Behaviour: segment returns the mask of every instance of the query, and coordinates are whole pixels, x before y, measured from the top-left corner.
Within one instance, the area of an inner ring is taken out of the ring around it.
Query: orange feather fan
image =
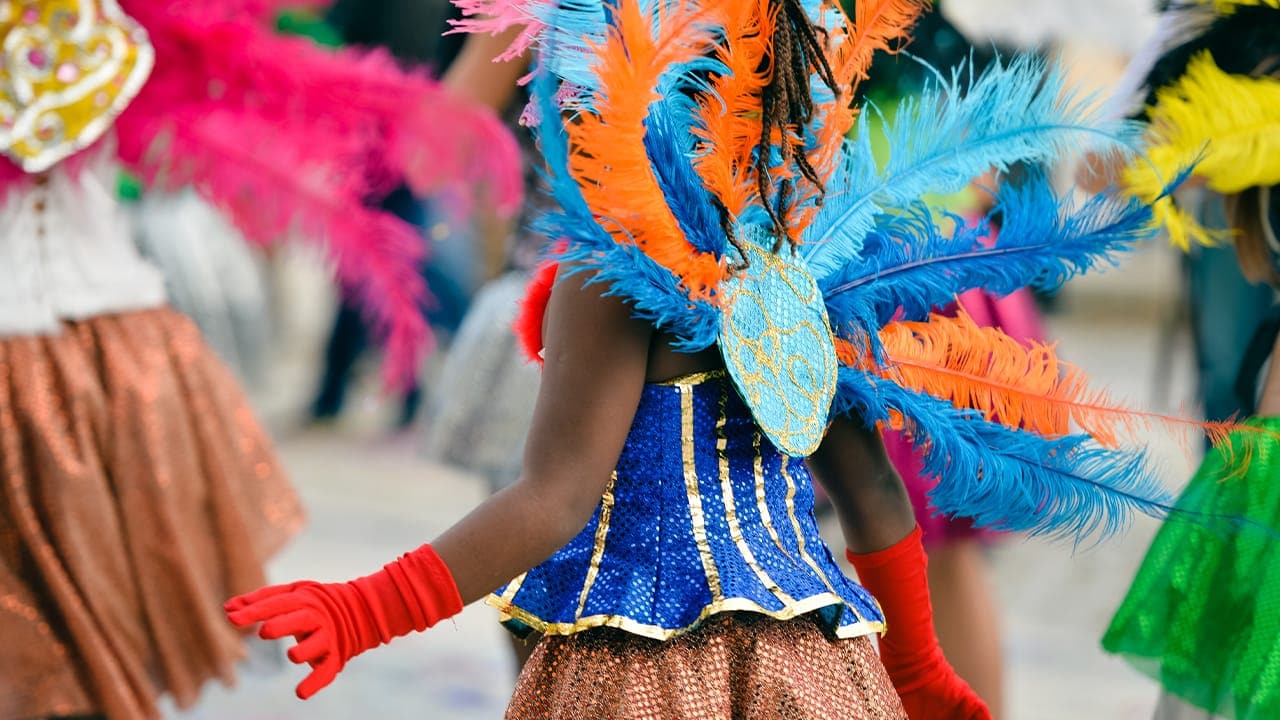
[[[595,113],[584,113],[566,125],[571,150],[569,168],[590,208],[619,243],[635,243],[651,258],[681,278],[688,292],[695,298],[711,298],[727,267],[712,253],[700,252],[688,241],[671,211],[645,151],[643,126],[650,104],[661,99],[657,89],[659,77],[670,65],[690,61],[710,51],[715,38],[710,26],[718,20],[689,2],[681,2],[660,19],[658,36],[654,38],[655,19],[643,13],[637,0],[619,0],[607,40],[593,47],[598,57],[596,69],[602,89],[594,100]],[[661,2],[656,12],[663,13]]]
[[[878,333],[883,347],[883,364],[873,367],[870,353],[842,340],[838,347],[842,363],[865,369],[905,387],[949,401],[956,407],[977,410],[987,419],[1015,429],[1025,429],[1047,437],[1059,437],[1071,432],[1071,422],[1106,447],[1117,447],[1123,439],[1133,439],[1140,430],[1159,424],[1170,428],[1197,428],[1217,444],[1233,432],[1260,432],[1264,430],[1230,422],[1204,422],[1135,410],[1117,403],[1103,391],[1091,389],[1082,371],[1058,358],[1053,346],[1040,343],[1023,344],[998,329],[980,327],[964,312],[955,317],[932,315],[928,322],[897,322],[888,324]]]
[[[928,9],[930,0],[876,0],[867,2],[855,1],[855,17],[848,22],[842,23],[830,34],[826,56],[839,92],[833,101],[820,105],[817,112],[816,141],[809,154],[809,160],[825,183],[831,177],[842,138],[851,130],[856,113],[851,103],[858,84],[866,79],[874,55],[877,51],[894,52],[908,39],[911,30],[921,13]],[[795,225],[801,229],[807,226],[817,208],[811,206]],[[824,12],[844,12],[834,8],[824,8]]]
[[[715,57],[726,66],[728,72],[712,79],[712,93],[700,98],[700,126],[692,131],[702,141],[695,167],[706,186],[734,217],[738,216],[758,200],[752,155],[760,134],[763,92],[771,77],[770,48],[777,12],[770,12],[770,0],[745,0],[741,2],[721,3],[724,36],[715,48]]]

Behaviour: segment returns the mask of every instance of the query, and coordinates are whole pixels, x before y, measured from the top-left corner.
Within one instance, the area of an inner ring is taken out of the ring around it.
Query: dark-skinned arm
[[[867,553],[883,549],[903,539],[912,531],[916,524],[909,497],[900,477],[888,458],[879,433],[847,418],[838,418],[831,425],[819,449],[809,460],[810,469],[825,489],[835,507],[847,548],[856,553]]]
[[[496,35],[474,34],[469,36],[458,55],[447,69],[442,80],[443,84],[453,92],[500,112],[508,106],[515,95],[518,80],[528,71],[529,59],[526,54],[508,61],[496,60],[510,45],[523,29],[517,25]]]
[[[880,640],[881,658],[910,718],[946,718],[958,720],[991,720],[989,708],[953,670],[941,652],[934,629],[927,577],[927,560],[905,485],[887,457],[880,434],[845,418],[834,421],[810,465],[833,501],[848,548],[847,556],[857,571],[861,582],[881,604],[888,631]]]
[[[402,556],[376,573],[345,583],[298,582],[268,587],[228,601],[226,608],[232,622],[243,627],[262,621],[259,635],[269,640],[292,636],[299,642],[287,653],[291,661],[312,666],[312,672],[298,685],[297,694],[306,699],[330,683],[353,656],[410,632],[425,630],[551,556],[586,525],[599,501],[621,453],[643,390],[651,332],[649,326],[632,318],[630,310],[617,298],[604,297],[600,286],[584,286],[582,275],[565,279],[552,294],[547,311],[545,365],[521,477],[516,484],[489,499],[434,541]]]
[[[521,479],[513,486],[500,492],[438,538],[432,546],[452,570],[464,603],[479,599],[513,577],[539,563],[573,538],[589,521],[620,456],[643,390],[651,332],[649,325],[632,318],[630,309],[618,298],[601,296],[601,285],[583,286],[580,274],[564,279],[552,294],[543,331],[546,345],[543,376],[529,437]]]

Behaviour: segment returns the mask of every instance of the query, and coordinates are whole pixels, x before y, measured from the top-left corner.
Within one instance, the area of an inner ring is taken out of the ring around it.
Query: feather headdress
[[[827,58],[840,81],[839,92],[826,94],[815,80],[819,122],[796,131],[827,190],[792,229],[803,241],[781,264],[808,275],[822,297],[838,367],[833,413],[854,412],[864,421],[906,428],[925,458],[927,471],[941,478],[933,499],[941,509],[999,527],[1073,536],[1118,530],[1131,512],[1166,513],[1170,502],[1136,444],[1147,426],[1185,422],[1132,411],[1089,385],[1048,346],[1024,347],[996,330],[979,330],[969,320],[931,318],[931,309],[974,287],[1001,294],[1029,284],[1049,288],[1102,264],[1152,234],[1152,209],[1141,200],[1102,195],[1077,203],[1059,196],[1042,173],[1031,172],[1024,183],[1001,183],[993,215],[973,226],[939,215],[920,198],[961,187],[993,167],[1046,163],[1085,146],[1104,152],[1131,152],[1140,136],[1136,124],[1107,118],[1067,85],[1060,70],[1030,58],[995,64],[979,76],[942,72],[917,101],[904,104],[892,120],[887,161],[875,162],[865,121],[844,138],[856,114],[839,103],[866,72],[872,53],[897,48],[923,2],[857,3],[852,24],[830,3],[808,2],[805,11],[825,31]],[[777,20],[764,0],[725,3],[673,0],[548,2],[520,12],[542,24],[530,39],[543,58],[532,89],[548,182],[561,208],[539,221],[543,230],[565,241],[556,255],[634,304],[636,314],[674,336],[679,350],[725,346],[726,307],[745,280],[727,261],[735,251],[725,238],[725,216],[743,238],[769,234],[757,187],[761,94],[768,83],[772,28]],[[521,325],[534,350],[541,340],[536,316]],[[539,288],[549,293],[550,269],[540,274]],[[558,26],[581,31],[573,43]]]
[[[1204,178],[1212,189],[1222,193],[1235,193],[1249,187],[1280,183],[1280,80],[1228,74],[1219,68],[1206,50],[1191,61],[1184,76],[1158,92],[1155,105],[1148,110],[1150,125],[1146,155],[1135,159],[1125,171],[1124,183],[1130,192],[1155,206],[1156,220],[1168,230],[1171,241],[1185,250],[1193,242],[1212,244],[1228,237],[1224,232],[1207,230],[1165,196],[1164,188],[1169,178],[1193,163],[1195,176]]]

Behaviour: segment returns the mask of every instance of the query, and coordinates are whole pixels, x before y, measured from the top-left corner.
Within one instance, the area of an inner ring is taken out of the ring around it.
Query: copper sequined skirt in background
[[[839,640],[829,638],[816,622],[806,617],[783,622],[750,612],[714,615],[695,631],[663,642],[608,628],[586,630],[567,636],[544,637],[523,671],[506,715],[508,720],[890,720],[906,720],[905,712],[868,636]]]
[[[301,527],[300,503],[283,476],[268,439],[228,371],[212,356],[192,323],[166,307],[66,323],[60,335],[0,338],[0,640],[0,720],[100,713],[114,720],[157,717],[156,695],[170,692],[181,706],[193,702],[206,679],[233,680],[235,663],[245,654],[241,636],[225,619],[220,606],[226,598],[264,584],[263,562]]]

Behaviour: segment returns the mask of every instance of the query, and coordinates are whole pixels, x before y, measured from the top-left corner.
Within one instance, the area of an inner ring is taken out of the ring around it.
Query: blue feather
[[[572,86],[590,91],[597,91],[599,83],[594,71],[598,56],[590,48],[605,41],[609,25],[609,13],[603,0],[559,0],[537,5],[538,17],[545,27],[539,39],[539,65]]]
[[[940,478],[930,495],[933,506],[944,515],[972,518],[979,526],[1053,537],[1070,537],[1079,542],[1094,535],[1104,538],[1122,531],[1136,512],[1162,518],[1172,511],[1173,499],[1150,468],[1142,452],[1103,449],[1085,435],[1050,439],[990,422],[975,412],[958,409],[943,400],[907,389],[852,368],[841,367],[836,402],[842,412],[858,415],[869,425],[889,419],[889,410],[901,412],[911,423],[916,452],[922,454],[925,476]]]
[[[633,245],[617,243],[592,213],[577,182],[569,172],[569,148],[556,99],[556,75],[542,70],[535,75],[531,98],[538,110],[538,140],[547,166],[543,172],[547,187],[559,208],[538,218],[534,227],[547,237],[564,241],[567,245],[558,258],[574,271],[594,272],[593,281],[608,285],[608,294],[622,297],[633,303],[636,316],[675,335],[675,349],[692,352],[704,349],[715,343],[719,332],[720,309],[709,301],[691,301],[676,276]]]
[[[1021,185],[1006,184],[1000,188],[992,215],[974,226],[952,217],[956,227],[948,237],[943,235],[930,211],[921,205],[902,217],[882,217],[878,229],[866,240],[862,262],[855,262],[820,283],[834,327],[841,331],[864,331],[871,335],[901,311],[906,320],[923,320],[932,309],[948,303],[967,290],[980,288],[999,296],[1029,285],[1049,292],[1066,281],[1101,264],[1115,264],[1117,254],[1152,236],[1151,210],[1139,201],[1100,194],[1077,206],[1070,198],[1059,198],[1045,175],[1033,172]],[[983,242],[996,215],[1002,226],[990,247]]]
[[[612,22],[612,13],[616,3],[611,0],[557,0],[538,5],[537,18],[546,25],[539,39],[541,64],[570,86],[570,106],[576,109],[590,109],[596,94],[606,92],[596,72],[599,55],[594,48],[606,42]],[[640,11],[652,20],[652,37],[659,37],[661,21],[670,18],[673,10],[680,6],[679,0],[640,0]],[[718,73],[723,71],[723,65],[709,55],[668,69],[666,73]]]
[[[811,275],[820,282],[859,260],[862,253],[864,237],[874,229],[874,217],[859,215],[843,218],[837,210],[846,205],[849,197],[861,179],[877,171],[870,141],[870,133],[860,132],[855,140],[845,140],[837,156],[836,165],[826,185],[823,204],[803,233],[800,252]],[[866,122],[864,113],[858,120],[859,125]],[[843,226],[837,227],[836,222],[845,222]]]
[[[726,238],[721,226],[719,211],[689,159],[694,149],[695,138],[688,130],[692,120],[677,115],[681,106],[671,103],[656,103],[651,106],[645,129],[644,144],[659,185],[674,216],[688,241],[700,251],[724,255]]]
[[[1067,153],[1090,149],[1116,151],[1136,145],[1141,129],[1126,120],[1108,121],[1078,93],[1069,89],[1062,71],[1033,58],[1020,57],[1007,64],[996,62],[963,92],[962,70],[953,71],[950,80],[940,79],[928,83],[919,98],[904,101],[887,131],[889,158],[880,170],[864,158],[870,147],[868,113],[864,108],[854,141],[860,163],[839,191],[829,196],[814,223],[822,228],[809,239],[819,245],[834,244],[821,252],[841,254],[850,259],[857,257],[855,248],[869,230],[876,216],[910,207],[926,194],[955,192],[992,169],[1004,171],[1016,163],[1049,161]],[[839,263],[824,259],[819,269],[826,271]]]

